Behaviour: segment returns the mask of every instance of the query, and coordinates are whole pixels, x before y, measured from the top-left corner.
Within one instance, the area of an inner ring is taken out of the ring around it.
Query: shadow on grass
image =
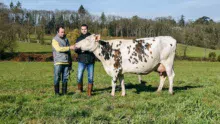
[[[126,86],[126,89],[134,89],[134,88],[136,89],[136,93],[138,94],[142,92],[156,92],[158,87],[154,87],[151,85],[137,84],[128,83]],[[200,88],[204,86],[199,85],[197,86],[174,86],[173,88],[174,92],[176,92],[186,90],[197,88]],[[163,88],[164,91],[168,91],[168,88]]]
[[[75,94],[75,92],[71,92],[71,91],[67,93],[67,95],[71,95]]]
[[[125,84],[127,85],[125,86],[127,90],[130,89],[136,89],[136,92],[134,93],[140,94],[138,93],[145,92],[156,92],[158,87],[155,87],[151,85],[146,85],[147,82],[146,82],[139,84],[134,84],[130,82]],[[197,88],[200,88],[204,86],[200,85],[196,86],[191,86],[188,85],[184,86],[174,86],[173,88],[174,92],[176,92],[186,90]],[[111,85],[110,87],[98,89],[95,89],[94,92],[96,92],[110,90],[112,89]],[[116,90],[117,91],[121,91],[120,85],[117,85]],[[163,90],[168,92],[168,88],[164,87]]]

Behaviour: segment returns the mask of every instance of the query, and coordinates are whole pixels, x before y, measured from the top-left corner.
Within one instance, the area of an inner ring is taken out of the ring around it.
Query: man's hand
[[[75,50],[76,49],[75,45],[71,45],[70,48],[70,50]]]

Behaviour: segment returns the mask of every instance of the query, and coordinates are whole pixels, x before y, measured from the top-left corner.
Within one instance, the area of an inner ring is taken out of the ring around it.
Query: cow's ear
[[[95,36],[95,41],[99,42],[97,41],[99,41],[101,36],[100,35],[100,34],[96,35]]]

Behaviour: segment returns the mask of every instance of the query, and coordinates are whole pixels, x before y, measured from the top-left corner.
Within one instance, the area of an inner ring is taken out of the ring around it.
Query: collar
[[[100,46],[99,43],[95,42],[94,48],[89,51],[93,52]]]

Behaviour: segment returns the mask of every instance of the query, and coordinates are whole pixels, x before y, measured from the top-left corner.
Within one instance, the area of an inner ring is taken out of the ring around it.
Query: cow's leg
[[[119,78],[119,80],[121,84],[122,93],[121,96],[125,96],[126,92],[125,94],[125,88],[124,79],[124,75],[120,75]]]
[[[115,96],[115,91],[117,79],[115,78],[113,78],[112,81],[112,89],[111,96]]]
[[[162,74],[160,74],[160,83],[158,87],[157,92],[161,92],[162,89],[167,76],[166,73],[167,72],[162,72]]]
[[[169,93],[172,94],[173,94],[173,80],[175,75],[174,71],[172,67],[166,67],[166,71],[169,81]]]
[[[140,84],[142,83],[142,79],[141,75],[138,75],[138,80]]]

